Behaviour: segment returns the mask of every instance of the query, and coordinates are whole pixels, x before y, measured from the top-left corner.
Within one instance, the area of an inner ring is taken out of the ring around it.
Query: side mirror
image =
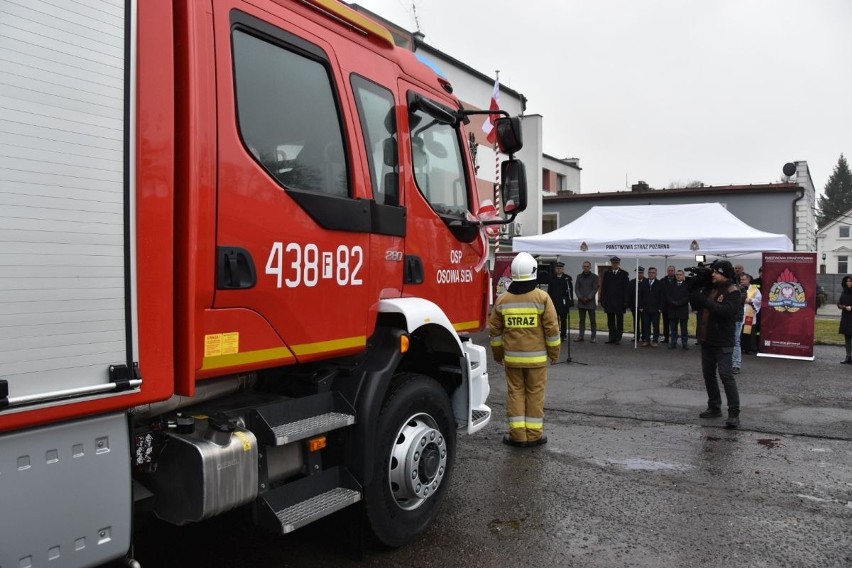
[[[497,143],[501,152],[511,155],[522,149],[523,143],[520,117],[514,117],[508,118],[502,117],[495,120],[496,136]]]
[[[393,167],[397,167],[398,163],[398,157],[397,144],[395,138],[386,138],[383,142],[383,162],[385,166]]]
[[[527,205],[527,184],[524,164],[518,160],[511,159],[503,162],[501,166],[501,188],[502,206],[503,210],[507,215],[520,213],[526,209]]]

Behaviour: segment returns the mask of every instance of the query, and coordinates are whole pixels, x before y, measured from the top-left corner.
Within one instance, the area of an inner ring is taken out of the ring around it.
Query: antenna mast
[[[416,6],[415,2],[412,2],[412,17],[413,15],[416,31],[422,33],[420,27],[419,20],[417,15]]]

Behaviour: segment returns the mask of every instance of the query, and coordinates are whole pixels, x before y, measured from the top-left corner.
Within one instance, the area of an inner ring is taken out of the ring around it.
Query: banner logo
[[[803,308],[807,307],[806,297],[804,288],[793,273],[789,269],[785,269],[779,276],[776,282],[772,284],[769,293],[768,305],[775,310],[779,312],[795,312]]]

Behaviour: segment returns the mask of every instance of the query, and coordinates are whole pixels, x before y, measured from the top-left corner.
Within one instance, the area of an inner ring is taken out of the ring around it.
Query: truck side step
[[[361,499],[361,487],[347,469],[336,467],[322,473],[280,486],[259,496],[255,503],[255,514],[258,524],[274,532],[286,534],[355,503]]]
[[[305,397],[284,400],[254,408],[248,417],[249,429],[253,431],[262,445],[279,446],[355,424],[355,412],[349,403],[337,392],[329,391]]]
[[[283,445],[295,441],[311,437],[326,432],[354,424],[355,419],[354,415],[335,412],[329,412],[324,414],[273,427],[272,430],[275,436],[276,445]]]

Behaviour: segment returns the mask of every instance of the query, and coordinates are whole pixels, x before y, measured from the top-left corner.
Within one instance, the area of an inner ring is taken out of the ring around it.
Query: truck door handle
[[[219,246],[217,250],[217,289],[246,289],[253,288],[257,282],[256,271],[252,257],[248,250],[240,247]]]
[[[404,276],[404,284],[422,284],[424,280],[424,268],[423,263],[420,257],[413,255],[405,255]]]

